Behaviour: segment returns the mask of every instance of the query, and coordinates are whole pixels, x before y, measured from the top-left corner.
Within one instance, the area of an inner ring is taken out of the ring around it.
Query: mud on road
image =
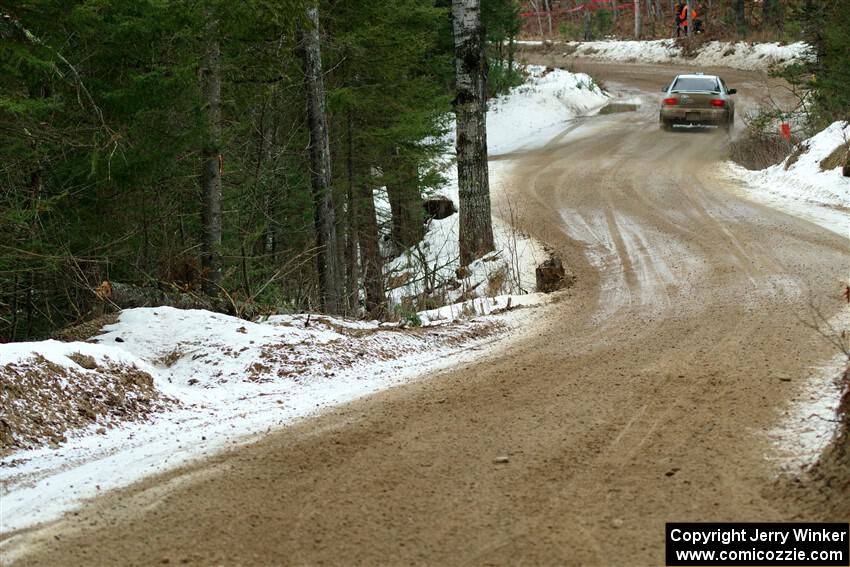
[[[714,132],[660,132],[656,108],[644,102],[637,111],[579,120],[546,148],[494,158],[510,162],[515,181],[500,198],[520,205],[525,229],[557,250],[578,278],[576,285],[540,311],[533,333],[475,363],[347,405],[239,449],[107,495],[54,525],[19,536],[29,549],[20,565],[290,564],[559,565],[662,565],[665,521],[778,521],[810,519],[847,520],[837,508],[819,507],[777,481],[766,432],[775,427],[815,366],[833,357],[833,347],[799,321],[813,299],[828,314],[839,309],[839,282],[846,277],[850,256],[847,239],[802,220],[740,199],[718,172],[729,139]],[[609,88],[649,101],[677,70],[660,66],[583,64]],[[740,90],[742,102],[755,97],[760,86],[751,73],[723,71],[728,84]]]

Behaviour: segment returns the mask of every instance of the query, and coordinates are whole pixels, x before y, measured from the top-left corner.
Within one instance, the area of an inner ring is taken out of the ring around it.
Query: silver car
[[[737,93],[736,89],[730,89],[720,77],[701,73],[677,75],[668,87],[661,89],[664,93],[660,113],[660,123],[662,128],[669,131],[676,124],[716,125],[728,131],[732,128],[734,121],[734,100],[729,96]]]

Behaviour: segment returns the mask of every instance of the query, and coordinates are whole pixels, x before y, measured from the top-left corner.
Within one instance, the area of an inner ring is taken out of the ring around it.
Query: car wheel
[[[662,119],[660,122],[661,128],[665,131],[672,131],[673,127],[673,126],[672,122],[668,120]]]

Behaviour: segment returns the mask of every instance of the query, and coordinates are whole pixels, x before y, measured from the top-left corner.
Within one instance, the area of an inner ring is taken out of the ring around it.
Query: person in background
[[[679,2],[676,6],[674,14],[674,22],[676,26],[676,37],[679,37],[682,30],[683,22],[682,15],[685,10],[686,6],[683,2]]]
[[[703,20],[697,17],[697,13],[705,14],[704,6],[701,2],[694,11],[694,33],[698,34],[703,32]]]
[[[680,12],[680,19],[685,33],[687,36],[689,23],[692,18],[694,27],[694,33],[702,33],[701,27],[702,25],[702,21],[698,19],[698,11],[692,8],[692,14],[688,14],[688,6],[680,4],[682,8]]]

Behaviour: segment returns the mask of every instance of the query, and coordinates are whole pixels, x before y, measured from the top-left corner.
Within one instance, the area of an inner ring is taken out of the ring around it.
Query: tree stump
[[[538,292],[550,293],[559,290],[565,286],[566,278],[565,270],[560,260],[556,258],[550,258],[536,268],[536,288]]]

